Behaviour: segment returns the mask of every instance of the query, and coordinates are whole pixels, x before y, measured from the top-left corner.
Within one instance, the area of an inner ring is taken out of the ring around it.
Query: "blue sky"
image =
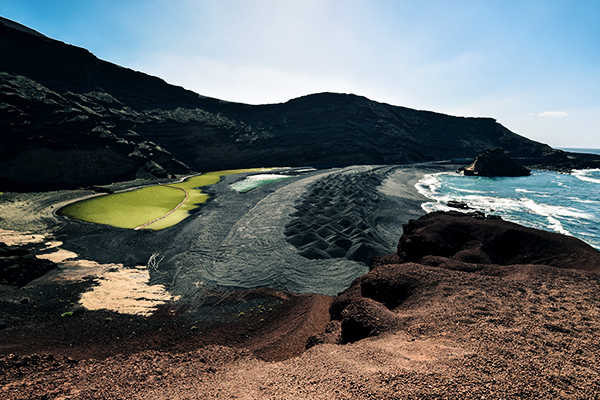
[[[579,147],[600,148],[600,46],[600,1],[438,0],[130,0],[0,0],[0,15],[28,26],[48,36],[89,50],[100,58],[130,68],[159,76],[169,82],[211,97],[254,104],[283,102],[305,94],[327,91],[362,95],[380,102],[456,115],[493,117],[514,132],[555,147]]]

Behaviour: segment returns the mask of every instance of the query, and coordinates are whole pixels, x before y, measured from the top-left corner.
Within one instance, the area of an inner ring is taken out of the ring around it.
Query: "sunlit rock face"
[[[318,166],[372,164],[395,164],[474,157],[485,149],[502,148],[512,157],[522,157],[533,163],[543,163],[552,150],[549,146],[529,140],[510,131],[491,118],[464,118],[388,105],[350,94],[319,93],[298,98],[281,104],[253,105],[226,102],[202,96],[154,77],[100,60],[86,50],[51,39],[16,23],[0,18],[0,160],[0,183],[4,188],[45,189],[101,184],[124,179],[164,177],[188,172],[266,166]],[[578,160],[569,158],[567,168]]]
[[[459,169],[466,175],[475,176],[498,177],[509,177],[526,176],[530,175],[530,170],[518,164],[505,154],[503,149],[498,148],[498,149],[487,150],[477,156],[474,162],[470,165]]]

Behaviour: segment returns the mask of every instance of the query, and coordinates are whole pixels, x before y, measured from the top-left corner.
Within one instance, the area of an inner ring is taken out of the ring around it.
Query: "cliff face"
[[[541,161],[552,152],[551,148],[513,133],[491,118],[462,118],[379,103],[354,95],[325,93],[306,96],[280,104],[253,106],[204,97],[156,78],[100,60],[86,50],[59,42],[0,17],[0,181],[1,189],[45,189],[100,184],[117,180],[187,173],[191,169],[197,171],[244,167],[358,164],[390,164],[472,157],[489,148],[503,148],[509,156]]]

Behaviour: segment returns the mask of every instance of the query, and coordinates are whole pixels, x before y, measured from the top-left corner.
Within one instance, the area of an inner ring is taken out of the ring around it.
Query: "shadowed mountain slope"
[[[573,156],[517,135],[490,118],[463,118],[380,103],[356,95],[327,93],[309,95],[280,104],[252,105],[226,102],[202,96],[154,77],[100,60],[86,50],[51,39],[31,29],[0,17],[0,189],[9,190],[51,189],[82,186],[136,178],[163,177],[195,171],[262,166],[339,165],[350,164],[392,164],[474,157],[487,148],[503,148],[510,157],[519,157],[530,163],[564,162],[566,168],[580,164],[583,156]]]

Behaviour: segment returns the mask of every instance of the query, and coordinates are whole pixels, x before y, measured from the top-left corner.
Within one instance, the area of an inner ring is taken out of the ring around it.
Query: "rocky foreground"
[[[320,398],[325,399],[402,399],[425,398],[467,399],[496,398],[550,398],[589,399],[600,398],[599,344],[596,339],[600,323],[600,253],[577,239],[523,227],[500,220],[487,220],[455,212],[430,214],[407,224],[396,254],[375,259],[370,272],[354,281],[350,288],[333,299],[325,296],[299,296],[255,293],[255,297],[270,298],[276,315],[260,314],[258,305],[231,325],[206,332],[202,341],[180,323],[165,327],[161,335],[170,337],[172,347],[153,352],[132,346],[118,355],[89,359],[83,346],[69,356],[68,347],[54,354],[6,355],[0,358],[2,399],[44,398],[114,398],[196,399],[217,398],[278,399]],[[92,342],[102,341],[99,330],[79,332]],[[122,342],[136,343],[135,335],[123,332]],[[299,350],[303,337],[309,350]]]

